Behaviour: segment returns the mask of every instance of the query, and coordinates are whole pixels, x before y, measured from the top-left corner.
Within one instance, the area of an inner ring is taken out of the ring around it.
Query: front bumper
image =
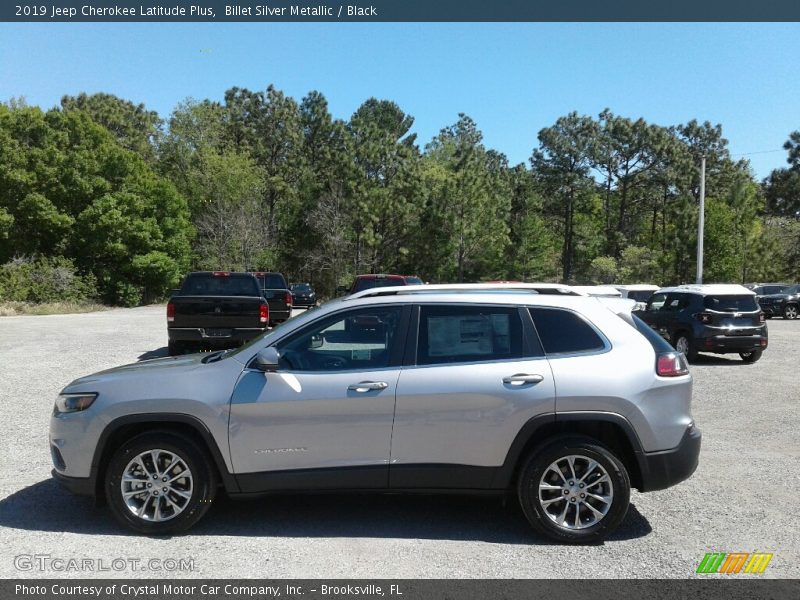
[[[647,492],[665,489],[685,480],[691,476],[698,466],[702,435],[700,430],[692,425],[687,429],[678,446],[670,450],[641,454],[639,461],[641,472],[641,492]]]
[[[760,307],[763,313],[768,316],[783,316],[783,308],[778,304],[761,304]]]
[[[51,472],[53,478],[62,486],[72,493],[77,495],[86,496],[95,496],[95,477],[88,477],[84,478],[67,476],[54,469]]]
[[[304,307],[310,307],[316,305],[316,299],[308,298],[294,298],[293,305],[295,307],[303,306]]]

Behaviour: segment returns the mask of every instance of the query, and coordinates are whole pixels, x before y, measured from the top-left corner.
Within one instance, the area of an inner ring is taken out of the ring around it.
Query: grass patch
[[[95,312],[109,309],[106,306],[92,303],[72,302],[60,302],[40,303],[18,302],[10,301],[8,302],[0,302],[0,316],[37,315],[65,314]]]

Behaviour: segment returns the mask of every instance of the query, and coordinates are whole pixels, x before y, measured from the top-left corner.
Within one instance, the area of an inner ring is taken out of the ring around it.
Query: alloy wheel
[[[129,510],[140,519],[153,522],[161,522],[169,520],[181,514],[187,506],[192,496],[194,483],[192,474],[184,460],[173,452],[161,449],[154,449],[140,453],[130,461],[124,469],[120,484],[123,501]]]
[[[539,483],[539,501],[542,508],[551,521],[560,527],[569,530],[585,529],[598,523],[606,516],[613,503],[614,493],[612,482],[606,469],[596,460],[580,455],[568,455],[553,462],[544,472]]]
[[[683,353],[684,355],[688,355],[689,351],[689,342],[686,337],[680,336],[676,342],[676,347],[675,349],[679,352]]]

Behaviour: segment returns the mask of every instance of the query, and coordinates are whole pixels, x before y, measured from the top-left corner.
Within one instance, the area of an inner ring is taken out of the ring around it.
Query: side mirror
[[[341,285],[336,287],[336,292],[338,296],[348,295],[348,289],[345,285]]]
[[[323,338],[321,334],[314,334],[311,338],[309,346],[310,349],[316,349],[322,347],[324,342]]]
[[[271,372],[275,372],[278,370],[280,355],[278,351],[273,347],[267,347],[259,352],[256,356],[253,363],[253,367],[258,370],[266,373]]]

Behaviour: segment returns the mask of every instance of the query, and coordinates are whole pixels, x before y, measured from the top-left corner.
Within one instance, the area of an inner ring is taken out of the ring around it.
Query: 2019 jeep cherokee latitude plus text
[[[154,360],[117,368],[73,381],[57,399],[49,430],[55,477],[75,492],[104,497],[116,518],[139,533],[162,534],[186,530],[206,513],[220,486],[231,496],[284,491],[329,490],[516,493],[528,519],[537,531],[559,541],[586,542],[602,539],[620,523],[628,509],[630,486],[645,491],[662,489],[690,477],[697,465],[701,436],[689,412],[692,381],[683,356],[630,313],[618,315],[596,298],[537,294],[531,290],[490,286],[453,290],[448,285],[368,290],[302,314],[245,346],[232,351]]]

